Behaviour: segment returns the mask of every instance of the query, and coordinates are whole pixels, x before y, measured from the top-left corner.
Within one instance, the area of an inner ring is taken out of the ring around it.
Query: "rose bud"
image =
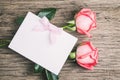
[[[95,12],[94,12],[89,9],[85,9],[87,8],[83,9],[75,15],[75,19],[76,23],[77,32],[79,32],[79,33],[87,35],[89,37],[91,37],[90,33],[89,35],[90,30],[92,30],[96,28],[96,16]]]
[[[79,46],[77,47],[76,56],[76,60],[78,64],[79,65],[87,69],[92,70],[94,66],[98,63],[98,49],[93,46],[91,42],[83,42],[85,43],[81,46]]]
[[[69,59],[75,59],[76,57],[76,53],[75,52],[71,52],[69,56]]]

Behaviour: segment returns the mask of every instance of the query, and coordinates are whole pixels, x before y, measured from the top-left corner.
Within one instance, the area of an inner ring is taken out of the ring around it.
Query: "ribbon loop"
[[[58,28],[54,25],[50,23],[48,19],[45,17],[42,18],[38,21],[43,25],[42,30],[40,27],[42,26],[37,26],[37,28],[32,30],[37,31],[49,31],[49,39],[51,44],[55,43],[56,41],[57,35],[60,35],[63,30],[62,28]],[[38,28],[39,28],[39,29],[38,30]]]

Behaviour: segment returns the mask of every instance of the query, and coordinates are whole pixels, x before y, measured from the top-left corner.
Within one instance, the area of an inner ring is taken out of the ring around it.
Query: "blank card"
[[[61,69],[74,46],[77,41],[77,38],[69,34],[61,29],[50,23],[49,24],[46,17],[43,17],[46,19],[43,19],[30,12],[29,11],[23,22],[16,33],[8,47],[32,61],[38,64],[48,70],[52,72],[57,75],[58,75]],[[50,27],[51,27],[51,29],[47,29]]]

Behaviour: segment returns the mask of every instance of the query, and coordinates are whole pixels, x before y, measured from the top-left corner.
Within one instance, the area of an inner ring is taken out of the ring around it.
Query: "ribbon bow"
[[[48,19],[46,17],[40,18],[39,22],[44,26],[42,27],[39,25],[36,26],[36,28],[35,26],[33,30],[36,31],[49,31],[49,35],[50,43],[52,44],[56,42],[57,35],[60,35],[62,31],[62,28],[58,28],[54,25],[50,23]]]

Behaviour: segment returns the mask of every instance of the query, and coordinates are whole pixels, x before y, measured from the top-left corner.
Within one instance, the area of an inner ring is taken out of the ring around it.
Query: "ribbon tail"
[[[51,44],[57,43],[56,42],[56,37],[57,37],[55,33],[50,32],[50,35],[49,33],[50,36],[49,37],[50,41],[49,39],[50,43]]]

